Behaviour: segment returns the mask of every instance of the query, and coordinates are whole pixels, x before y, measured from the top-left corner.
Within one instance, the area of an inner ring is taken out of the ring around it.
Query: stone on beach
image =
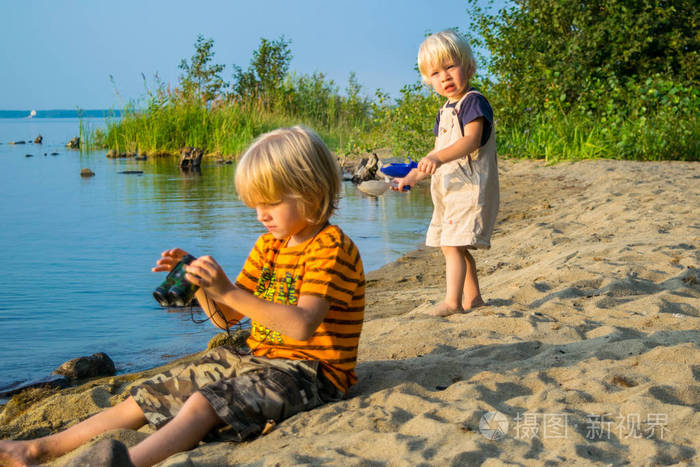
[[[381,196],[385,192],[386,192],[390,185],[389,182],[384,181],[380,180],[368,180],[363,182],[358,185],[358,189],[364,193],[376,197]]]
[[[69,383],[66,377],[61,375],[49,375],[49,376],[34,380],[23,382],[0,388],[0,398],[6,398],[12,396],[28,389],[39,388],[65,388],[69,386]]]

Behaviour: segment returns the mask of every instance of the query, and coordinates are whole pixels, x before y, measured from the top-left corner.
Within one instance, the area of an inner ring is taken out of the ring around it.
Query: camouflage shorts
[[[324,403],[341,399],[343,394],[320,373],[318,361],[275,359],[245,355],[241,356],[229,347],[221,346],[211,350],[196,362],[176,367],[152,378],[133,388],[131,394],[144,413],[148,422],[159,429],[175,416],[189,396],[198,391],[204,396],[219,416],[229,427],[212,434],[241,441],[251,436],[260,434],[269,421],[279,422],[299,412],[312,409]]]

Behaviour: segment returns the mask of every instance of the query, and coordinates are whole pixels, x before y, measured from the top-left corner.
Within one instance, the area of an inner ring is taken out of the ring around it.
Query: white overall
[[[493,232],[499,206],[499,188],[495,132],[495,123],[488,141],[473,153],[440,166],[432,177],[431,184],[431,193],[434,206],[434,211],[426,237],[426,246],[466,246],[472,248],[490,248],[490,238]],[[463,136],[463,128],[458,119],[459,109],[467,95],[478,91],[470,91],[461,98],[454,109],[444,106],[440,109],[440,122],[435,146],[438,150],[447,147]]]

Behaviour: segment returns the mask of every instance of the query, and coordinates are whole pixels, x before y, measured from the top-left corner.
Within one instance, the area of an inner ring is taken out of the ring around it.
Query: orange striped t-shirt
[[[300,295],[312,295],[323,298],[329,303],[329,310],[323,321],[307,341],[298,341],[266,327],[254,321],[248,343],[254,355],[275,358],[318,360],[325,376],[337,387],[344,392],[357,381],[355,370],[358,344],[363,322],[365,302],[365,281],[363,267],[358,249],[349,237],[337,226],[327,224],[310,242],[292,247],[286,247],[287,239],[278,240],[270,233],[263,234],[257,241],[236,280],[236,285],[265,300],[277,303],[295,305]]]

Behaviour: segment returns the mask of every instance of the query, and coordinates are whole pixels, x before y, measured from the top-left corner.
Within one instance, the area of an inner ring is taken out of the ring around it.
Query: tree
[[[219,75],[224,71],[225,65],[217,64],[210,64],[214,56],[213,47],[214,42],[213,39],[206,39],[200,34],[197,38],[195,45],[195,53],[191,58],[191,63],[188,63],[186,59],[182,60],[179,67],[184,72],[180,77],[180,86],[184,99],[201,99],[206,102],[210,102],[219,96],[222,89],[228,86]]]
[[[253,57],[247,70],[243,71],[239,66],[234,65],[233,94],[245,98],[263,97],[267,102],[278,92],[288,72],[292,56],[290,47],[291,41],[287,40],[283,36],[274,42],[261,37],[259,48],[253,52]]]
[[[635,84],[654,76],[687,86],[697,86],[700,81],[700,45],[699,10],[694,0],[515,0],[510,6],[492,14],[479,7],[476,0],[466,0],[472,19],[472,29],[480,34],[479,44],[490,50],[491,59],[488,67],[503,117],[514,120],[527,109],[540,110],[545,104],[555,102],[563,109],[595,109],[601,97],[634,88]]]

